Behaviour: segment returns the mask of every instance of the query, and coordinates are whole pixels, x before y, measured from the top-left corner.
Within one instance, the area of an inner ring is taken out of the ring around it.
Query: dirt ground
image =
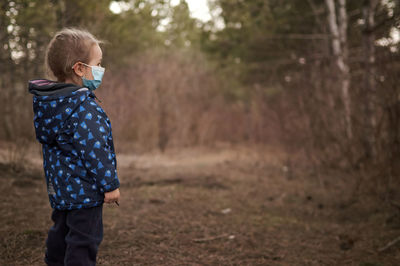
[[[141,155],[129,154],[117,154],[122,199],[119,205],[104,205],[104,238],[98,254],[98,265],[352,265],[367,266],[400,265],[400,242],[381,252],[377,251],[400,235],[400,214],[373,198],[364,197],[353,202],[349,201],[351,183],[340,173],[322,177],[324,181],[311,175],[308,169],[295,164],[285,165],[287,155],[274,148],[255,149],[248,147],[220,147],[212,150],[201,148],[168,151],[164,154],[150,153]],[[43,257],[47,232],[51,224],[50,216],[51,210],[47,197],[39,152],[29,158],[29,170],[16,173],[2,162],[0,169],[0,265],[44,265]]]

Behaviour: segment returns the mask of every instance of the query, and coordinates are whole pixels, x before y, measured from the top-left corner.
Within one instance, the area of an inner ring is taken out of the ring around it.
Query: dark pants
[[[49,265],[53,266],[64,265],[71,265],[76,266],[83,265],[88,266],[95,265],[98,248],[103,238],[102,205],[100,206],[75,210],[69,210],[63,211],[57,210],[53,210],[52,215],[52,220],[54,221],[54,225],[50,228],[46,242],[46,248],[45,262]]]

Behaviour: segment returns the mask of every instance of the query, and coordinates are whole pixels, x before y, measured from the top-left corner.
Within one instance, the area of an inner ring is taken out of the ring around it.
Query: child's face
[[[102,51],[98,44],[96,44],[92,46],[90,52],[88,65],[93,66],[101,66],[102,56]],[[86,67],[83,69],[84,75],[84,77],[89,80],[93,80],[94,78],[90,67]]]

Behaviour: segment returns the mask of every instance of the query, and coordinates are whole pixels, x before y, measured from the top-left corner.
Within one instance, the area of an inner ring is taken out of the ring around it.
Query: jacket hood
[[[38,79],[29,81],[29,92],[33,94],[34,125],[37,139],[41,144],[49,144],[53,142],[61,130],[64,126],[67,119],[72,116],[76,116],[81,103],[89,96],[94,97],[96,96],[91,91],[86,88],[82,88],[74,84],[60,83],[44,79]]]
[[[71,92],[79,89],[82,88],[74,84],[68,83],[62,83],[49,80],[45,79],[34,79],[36,80],[31,80],[30,79],[28,88],[30,93],[39,96],[51,95],[60,93]]]

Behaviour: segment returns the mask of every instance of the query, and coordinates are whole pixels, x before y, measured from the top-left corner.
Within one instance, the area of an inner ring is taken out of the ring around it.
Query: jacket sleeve
[[[86,100],[90,103],[83,103],[79,109],[78,114],[78,120],[73,137],[73,141],[75,148],[83,161],[85,167],[88,171],[95,179],[97,186],[101,192],[107,192],[112,191],[118,188],[120,184],[117,174],[116,165],[117,165],[112,136],[111,124],[108,118],[102,109],[94,100]]]

